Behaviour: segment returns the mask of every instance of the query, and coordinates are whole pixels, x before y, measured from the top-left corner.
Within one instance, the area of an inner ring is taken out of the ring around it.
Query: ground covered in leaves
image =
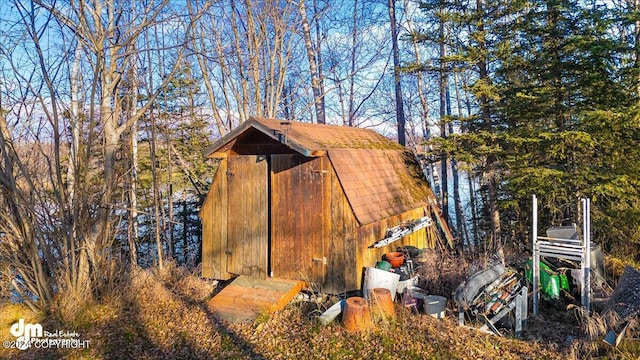
[[[230,324],[216,320],[204,304],[220,288],[174,266],[162,271],[140,270],[135,272],[123,288],[100,301],[65,315],[65,320],[58,314],[36,315],[19,305],[5,305],[0,308],[0,340],[11,340],[9,327],[22,317],[29,323],[41,323],[45,330],[77,331],[80,339],[91,340],[88,349],[29,349],[24,351],[0,348],[0,358],[23,359],[254,359],[529,359],[604,358],[636,358],[640,353],[622,349],[604,349],[599,346],[586,346],[589,342],[575,317],[568,312],[558,319],[543,315],[530,319],[522,340],[515,338],[507,332],[507,336],[502,338],[459,326],[451,310],[445,319],[438,320],[422,314],[416,314],[397,306],[395,319],[376,319],[376,328],[361,333],[349,334],[338,321],[322,327],[316,319],[335,299],[314,296],[298,297],[306,301],[291,302],[283,311],[272,314],[263,314],[254,322],[243,324]]]

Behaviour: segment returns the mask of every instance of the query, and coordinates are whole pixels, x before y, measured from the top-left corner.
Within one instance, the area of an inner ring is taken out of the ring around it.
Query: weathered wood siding
[[[384,237],[386,230],[401,222],[425,216],[425,209],[418,208],[363,226],[359,226],[335,171],[327,157],[308,158],[298,154],[271,154],[269,166],[264,155],[231,156],[221,161],[201,212],[203,224],[203,276],[220,279],[230,279],[231,273],[266,278],[269,268],[275,277],[306,281],[314,290],[335,294],[361,289],[363,267],[374,266],[384,253],[396,250],[397,246],[412,245],[421,248],[434,248],[435,236],[433,228],[423,229],[385,247],[378,249],[367,249],[370,245]]]
[[[271,266],[274,277],[293,279],[302,279],[311,282],[323,281],[325,272],[323,263],[325,238],[323,233],[323,203],[325,176],[324,165],[327,159],[321,158],[309,158],[299,155],[271,155]]]
[[[228,186],[227,221],[228,226],[227,247],[227,271],[232,274],[252,276],[263,279],[267,277],[268,261],[268,193],[269,189],[268,178],[268,164],[265,156],[257,155],[247,155],[243,156],[235,156],[228,158],[227,182]]]
[[[341,293],[358,288],[356,261],[356,235],[357,223],[340,183],[327,157],[320,157],[311,159],[296,155],[271,155],[271,185],[272,189],[271,208],[272,269],[275,277],[305,280],[314,290],[330,293]]]
[[[231,277],[226,270],[226,260],[227,256],[225,253],[227,242],[227,160],[221,160],[219,164],[209,191],[201,209],[200,214],[202,221],[202,276],[206,278],[211,278],[225,280]]]
[[[328,173],[330,181],[330,204],[327,208],[330,212],[328,218],[325,224],[328,237],[327,260],[327,271],[325,283],[323,285],[324,290],[328,293],[338,294],[357,289],[357,285],[355,261],[355,246],[356,228],[357,222],[340,183],[334,169],[331,167]]]
[[[274,277],[305,280],[315,290],[330,293],[340,293],[360,289],[363,267],[374,266],[384,253],[394,251],[397,246],[411,245],[421,248],[432,248],[435,240],[431,229],[424,229],[412,234],[401,240],[380,249],[368,249],[369,245],[383,238],[387,228],[395,226],[402,221],[415,219],[425,216],[425,209],[419,208],[367,225],[359,227],[346,196],[335,172],[326,157],[309,159],[298,155],[271,155],[271,265]]]

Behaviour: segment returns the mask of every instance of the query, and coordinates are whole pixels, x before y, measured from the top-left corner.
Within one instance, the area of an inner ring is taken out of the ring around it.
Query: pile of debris
[[[380,303],[379,296],[374,295],[383,291],[389,294],[389,302],[396,302],[416,313],[425,313],[436,318],[444,318],[448,298],[436,295],[428,295],[425,290],[418,286],[420,278],[419,274],[423,264],[421,260],[422,250],[412,246],[397,247],[395,251],[384,254],[374,267],[365,267],[361,294],[340,300],[328,309],[319,317],[319,321],[325,326],[341,315],[345,327],[353,321],[345,320],[348,315],[352,317],[367,317],[366,304],[373,307]],[[358,304],[351,304],[353,308],[357,307],[359,311],[348,313],[349,300]],[[369,323],[365,318],[364,322]]]
[[[367,297],[369,290],[375,287],[383,287],[389,289],[394,295],[394,300],[396,292],[402,294],[405,289],[417,286],[418,282],[418,275],[421,263],[415,260],[422,254],[422,250],[412,246],[406,246],[404,247],[398,247],[395,252],[386,253],[382,256],[381,260],[376,263],[374,267],[366,267],[364,273],[364,279],[362,291],[364,296]]]
[[[501,262],[473,274],[458,286],[454,294],[454,299],[459,307],[459,319],[460,325],[464,325],[465,313],[485,323],[479,330],[490,331],[496,335],[503,336],[495,325],[511,312],[515,312],[515,325],[516,335],[520,336],[527,312],[527,289],[524,285],[522,275],[516,271],[506,267]]]

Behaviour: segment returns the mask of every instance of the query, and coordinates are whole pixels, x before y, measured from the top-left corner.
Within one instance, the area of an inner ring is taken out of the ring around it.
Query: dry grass
[[[357,359],[365,358],[376,359],[548,359],[583,358],[587,356],[634,358],[632,350],[587,347],[589,335],[581,329],[588,327],[576,312],[568,311],[561,317],[545,313],[530,319],[523,341],[511,337],[501,338],[458,326],[453,316],[439,320],[420,314],[414,314],[396,304],[396,318],[374,316],[375,328],[361,333],[349,334],[337,320],[327,326],[319,325],[317,319],[323,309],[332,304],[336,298],[309,296],[291,304],[282,311],[260,316],[255,322],[244,324],[228,324],[215,319],[203,303],[215,293],[215,285],[174,266],[169,266],[163,271],[140,270],[133,273],[125,286],[97,303],[90,304],[75,312],[75,317],[62,320],[59,316],[50,315],[46,317],[35,315],[18,305],[3,306],[0,310],[0,332],[2,340],[10,338],[8,327],[19,318],[42,323],[45,329],[59,329],[78,332],[81,339],[90,339],[90,348],[85,350],[38,350],[16,351],[0,350],[0,358],[135,359]],[[437,282],[435,276],[425,278],[425,284],[449,297],[450,290],[464,272],[463,267],[453,259],[436,258],[441,263],[459,270],[445,279],[444,284]]]
[[[24,305],[14,304],[5,304],[0,311],[0,340],[2,341],[15,339],[10,332],[10,327],[20,319],[24,319],[26,323],[34,324],[43,322],[45,318],[42,314],[35,314]],[[6,349],[0,345],[0,358],[5,358],[9,359],[13,358],[17,358],[24,355],[21,350],[13,349]],[[38,358],[37,357],[30,357],[24,357],[27,358]]]
[[[419,265],[420,282],[419,286],[429,294],[444,296],[450,298],[456,288],[466,277],[470,273],[470,269],[474,262],[462,256],[453,256],[444,254],[431,250],[427,250],[416,259]]]

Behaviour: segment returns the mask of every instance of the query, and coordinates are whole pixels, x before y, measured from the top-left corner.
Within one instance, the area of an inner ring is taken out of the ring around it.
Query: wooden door
[[[317,286],[321,288],[324,284],[327,260],[325,228],[323,224],[326,205],[324,199],[326,194],[324,179],[327,175],[328,162],[323,158],[308,158],[301,155],[272,155],[271,159],[271,249],[272,269],[274,276],[289,279],[303,279],[309,281],[313,287]]]
[[[249,156],[232,156],[228,158],[227,182],[228,186],[228,209],[227,220],[228,226],[227,249],[227,271],[233,274],[250,276],[263,279],[267,277],[268,222],[268,164],[265,156],[247,155]]]

